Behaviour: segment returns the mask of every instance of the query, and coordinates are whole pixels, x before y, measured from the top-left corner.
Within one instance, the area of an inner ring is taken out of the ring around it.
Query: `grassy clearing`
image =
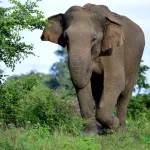
[[[47,128],[40,127],[38,128],[31,128],[25,129],[21,128],[19,129],[12,127],[9,129],[5,130],[5,131],[1,129],[0,132],[0,150],[150,150],[150,122],[145,120],[142,120],[138,121],[128,121],[126,131],[123,132],[121,131],[112,135],[107,135],[91,137],[75,136],[69,134],[64,131],[56,131],[52,134],[51,135]]]

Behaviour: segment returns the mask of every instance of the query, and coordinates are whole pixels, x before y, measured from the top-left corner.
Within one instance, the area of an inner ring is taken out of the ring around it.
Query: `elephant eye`
[[[96,42],[97,37],[95,35],[92,40],[92,44],[94,42]]]

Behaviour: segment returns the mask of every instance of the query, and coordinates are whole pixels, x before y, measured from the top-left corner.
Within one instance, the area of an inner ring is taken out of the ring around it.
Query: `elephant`
[[[57,14],[48,18],[50,24],[46,25],[41,36],[41,41],[49,41],[58,44],[63,47],[67,46],[68,56],[68,66],[72,82],[75,88],[77,97],[79,104],[81,115],[85,120],[84,129],[85,135],[96,135],[105,131],[105,129],[112,133],[120,129],[124,129],[127,115],[127,107],[135,85],[145,44],[145,38],[142,29],[135,23],[127,17],[110,11],[109,7],[102,5],[97,5],[88,3],[83,6],[72,6],[63,14]],[[117,107],[117,111],[116,115],[112,115],[115,107]],[[99,131],[98,124],[103,130]]]

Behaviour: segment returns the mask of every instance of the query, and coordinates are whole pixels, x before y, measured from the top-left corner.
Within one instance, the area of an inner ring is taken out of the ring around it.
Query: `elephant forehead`
[[[87,14],[87,12],[83,10],[78,10],[80,11],[72,11],[65,14],[65,18],[69,20],[75,20],[78,19],[76,20],[83,19],[90,19],[88,18],[92,15],[88,12]]]
[[[79,11],[75,11],[70,13],[65,14],[65,21],[67,26],[71,25],[69,24],[75,24],[73,25],[78,24],[84,24],[84,26],[90,26],[97,22],[99,20],[97,15],[83,9]]]
[[[76,7],[78,6],[74,7],[76,6],[72,7],[69,9],[68,10],[65,14],[65,20],[66,24],[77,23],[92,24],[98,24],[102,22],[104,22],[104,15],[102,14],[98,14],[97,11],[91,11],[91,10],[84,7]]]
[[[73,6],[69,8],[66,12],[66,14],[69,13],[78,11],[82,10],[82,7],[78,6]]]

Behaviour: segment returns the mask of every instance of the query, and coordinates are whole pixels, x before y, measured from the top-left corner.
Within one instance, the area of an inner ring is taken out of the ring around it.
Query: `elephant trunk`
[[[84,55],[83,57],[83,53],[79,55],[80,54],[76,51],[77,54],[73,53],[74,54],[69,53],[68,60],[70,73],[72,81],[75,87],[76,87],[80,89],[81,89],[87,86],[87,85],[90,80],[92,72],[91,63],[92,65],[91,61],[91,57],[90,55],[86,56]]]

